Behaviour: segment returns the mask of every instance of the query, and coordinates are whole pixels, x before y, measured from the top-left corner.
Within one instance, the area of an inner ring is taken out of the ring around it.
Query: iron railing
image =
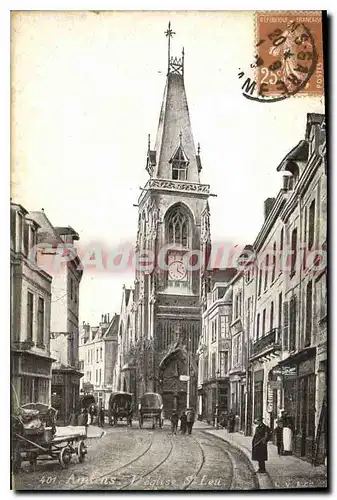
[[[252,348],[252,356],[255,356],[270,348],[281,348],[281,345],[279,332],[279,328],[274,328],[266,334],[265,335],[254,342]]]

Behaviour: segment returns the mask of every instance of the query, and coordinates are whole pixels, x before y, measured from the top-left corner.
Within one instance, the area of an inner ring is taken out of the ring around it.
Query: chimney
[[[288,176],[284,175],[286,176],[283,176],[283,188],[284,190],[288,190]]]
[[[275,202],[275,198],[267,198],[264,202],[264,219],[266,220],[273,207]]]
[[[107,319],[108,324],[110,321],[109,315],[110,316],[108,312]]]
[[[102,324],[104,321],[104,316],[102,313],[101,320]]]

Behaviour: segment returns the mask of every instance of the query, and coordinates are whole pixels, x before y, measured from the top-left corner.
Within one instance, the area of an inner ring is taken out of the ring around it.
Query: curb
[[[248,449],[232,440],[228,439],[224,436],[219,435],[213,430],[208,430],[206,429],[202,432],[206,432],[216,437],[221,439],[233,447],[236,448],[245,455],[251,464],[255,471],[255,465],[248,450]],[[257,481],[261,490],[270,490],[275,488],[273,481],[268,471],[266,474],[259,474],[255,473]]]

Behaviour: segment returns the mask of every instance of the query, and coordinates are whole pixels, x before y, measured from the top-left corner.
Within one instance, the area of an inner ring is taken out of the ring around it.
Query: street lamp
[[[219,384],[220,370],[217,370],[216,375],[216,397],[215,416],[215,425],[216,429],[218,429],[219,419]]]

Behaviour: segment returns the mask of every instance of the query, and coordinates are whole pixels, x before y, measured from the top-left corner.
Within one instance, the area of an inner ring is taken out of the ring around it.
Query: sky
[[[107,249],[115,249],[121,244],[133,245],[136,239],[137,227],[137,199],[149,176],[145,170],[148,133],[154,145],[167,69],[167,40],[164,34],[169,20],[175,33],[170,54],[180,56],[182,47],[185,51],[185,83],[195,143],[200,142],[203,168],[200,181],[211,185],[211,193],[218,195],[210,198],[212,241],[236,245],[253,243],[263,223],[263,203],[266,198],[275,196],[281,186],[281,175],[276,168],[285,155],[304,137],[307,112],[324,112],[323,98],[318,97],[296,96],[277,103],[261,104],[247,100],[242,95],[239,71],[248,69],[254,59],[254,12],[46,12],[18,12],[12,16],[11,108],[11,196],[14,201],[33,211],[43,209],[54,226],[72,226],[80,235],[79,246],[84,247],[95,241]],[[119,313],[123,285],[133,285],[133,274],[129,272],[109,273],[94,273],[85,268],[80,290],[80,320],[97,324],[104,313]]]

